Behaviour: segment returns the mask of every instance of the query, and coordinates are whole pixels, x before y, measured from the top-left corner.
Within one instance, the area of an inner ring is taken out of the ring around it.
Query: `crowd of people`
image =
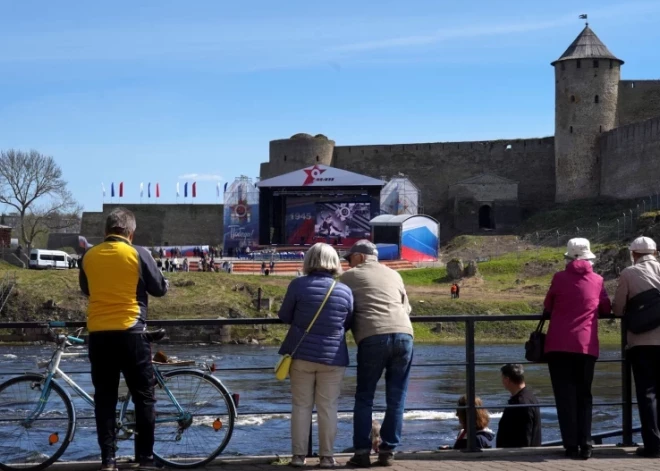
[[[379,262],[376,246],[368,240],[360,240],[344,256],[352,269],[342,274],[340,258],[332,246],[319,242],[305,253],[302,275],[291,280],[277,316],[290,327],[280,349],[280,354],[293,356],[289,370],[292,402],[291,429],[292,467],[305,466],[312,412],[317,409],[321,468],[335,468],[334,445],[337,432],[338,404],[345,372],[349,362],[346,334],[350,329],[357,345],[357,377],[353,413],[353,455],[347,464],[362,468],[371,467],[371,451],[376,451],[378,465],[391,466],[402,439],[403,415],[414,353],[410,303],[400,274]],[[644,446],[637,449],[638,456],[660,458],[659,412],[656,395],[660,382],[660,265],[654,240],[640,236],[630,246],[632,265],[623,271],[612,303],[607,295],[602,277],[593,271],[594,256],[586,239],[571,239],[567,245],[565,269],[555,274],[544,302],[544,318],[550,320],[544,350],[555,399],[561,436],[567,457],[575,459],[591,458],[592,383],[598,351],[598,317],[611,312],[626,318],[628,331],[627,355],[634,373]],[[95,395],[95,413],[103,471],[116,471],[115,450],[115,414],[119,377],[122,372],[134,399],[136,418],[136,458],[140,470],[156,470],[153,455],[155,417],[153,372],[148,341],[145,332],[148,295],[164,296],[170,285],[149,251],[131,244],[136,227],[134,215],[124,208],[117,208],[106,218],[106,241],[86,251],[80,272],[80,288],[90,299],[88,311],[89,351]],[[538,400],[526,385],[522,365],[508,364],[501,367],[502,383],[511,395],[496,434],[488,428],[490,416],[476,397],[476,423],[467,423],[467,397],[459,398],[457,412],[461,429],[452,448],[467,448],[470,427],[475,426],[476,448],[538,446],[541,442],[542,427]],[[377,386],[384,372],[386,412],[376,440],[372,412]],[[135,287],[125,280],[135,280]]]

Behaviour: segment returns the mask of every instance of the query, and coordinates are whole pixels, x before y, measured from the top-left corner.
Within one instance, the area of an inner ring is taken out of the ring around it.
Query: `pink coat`
[[[611,303],[605,290],[603,278],[594,272],[590,263],[584,260],[577,260],[567,264],[566,269],[555,274],[544,302],[544,310],[551,313],[551,319],[547,334],[545,346],[545,352],[567,352],[585,354],[598,357],[599,353],[598,328],[598,314],[608,314],[611,310]]]

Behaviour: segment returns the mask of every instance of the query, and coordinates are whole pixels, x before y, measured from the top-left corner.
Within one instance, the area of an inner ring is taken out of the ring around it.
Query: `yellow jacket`
[[[89,298],[87,327],[89,332],[106,331],[144,331],[147,315],[148,295],[159,297],[164,296],[168,289],[168,283],[151,255],[145,248],[132,245],[128,239],[117,235],[107,236],[104,242],[89,249],[83,257],[79,277],[80,288]]]

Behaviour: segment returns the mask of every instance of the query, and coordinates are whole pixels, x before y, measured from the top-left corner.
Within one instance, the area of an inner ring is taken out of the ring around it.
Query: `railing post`
[[[630,363],[627,360],[626,348],[627,342],[627,330],[625,324],[625,320],[621,320],[621,365],[622,387],[622,446],[633,446],[633,427],[632,382]]]
[[[474,320],[467,320],[465,333],[466,339],[466,390],[467,400],[466,422],[467,432],[467,446],[466,451],[471,452],[481,451],[476,447],[476,410],[475,406],[476,390],[475,342],[475,324]]]

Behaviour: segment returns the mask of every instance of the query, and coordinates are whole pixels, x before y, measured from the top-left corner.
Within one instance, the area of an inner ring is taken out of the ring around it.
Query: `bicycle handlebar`
[[[83,339],[76,337],[71,336],[67,336],[67,340],[72,343],[79,344],[85,344],[84,339]]]

